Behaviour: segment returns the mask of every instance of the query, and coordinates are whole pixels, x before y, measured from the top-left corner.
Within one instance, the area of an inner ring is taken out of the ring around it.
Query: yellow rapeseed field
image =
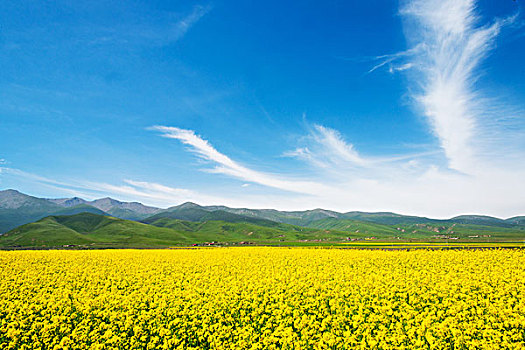
[[[525,250],[509,250],[389,251],[254,247],[174,250],[39,251],[0,252],[0,349],[339,349],[471,349],[524,348],[525,335]]]

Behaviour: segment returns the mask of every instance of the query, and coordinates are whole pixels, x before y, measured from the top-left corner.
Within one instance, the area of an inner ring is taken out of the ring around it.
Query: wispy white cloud
[[[47,18],[49,14],[64,11],[63,4],[59,3],[50,5],[43,10],[41,21],[14,30],[7,25],[5,30],[8,35],[1,48],[11,52],[22,51],[32,52],[34,46],[40,51],[50,50],[86,52],[93,55],[93,49],[102,48],[105,53],[113,56],[122,55],[122,47],[130,50],[169,45],[175,43],[185,37],[194,26],[213,9],[212,5],[204,3],[195,5],[189,8],[183,4],[176,10],[161,10],[153,8],[150,3],[131,2],[124,4],[113,4],[106,2],[100,9],[100,18],[111,14],[115,11],[119,11],[118,20],[100,22],[98,17],[93,18],[85,12],[83,6],[73,8],[67,7],[68,15],[64,21],[57,17]],[[83,18],[74,24],[70,23],[71,18]],[[65,36],[61,42],[55,40],[58,34]],[[49,25],[53,26],[53,35],[49,35]],[[19,10],[23,9],[25,5],[20,4]]]
[[[177,13],[165,12],[157,15],[154,19],[146,15],[138,17],[126,24],[126,22],[114,27],[96,27],[91,30],[95,33],[99,33],[97,37],[88,43],[92,46],[101,46],[114,45],[115,43],[127,46],[163,46],[175,43],[183,38],[189,31],[196,24],[207,14],[211,11],[212,7],[209,5],[195,5],[188,13]]]
[[[413,67],[414,65],[414,64],[410,62],[397,66],[391,65],[389,69],[390,74],[391,73],[403,71],[407,70]]]
[[[309,133],[304,139],[308,146],[299,147],[292,151],[285,152],[283,156],[297,158],[308,162],[314,166],[322,169],[325,171],[334,171],[340,169],[347,170],[358,167],[364,167],[369,165],[369,160],[365,159],[358,153],[353,144],[347,142],[337,130],[320,125],[315,124],[309,128]]]
[[[70,183],[49,178],[35,174],[23,171],[19,169],[7,167],[0,167],[0,182],[4,188],[5,186],[5,180],[9,180],[11,178],[15,178],[17,184],[24,183],[31,185],[39,185],[37,186],[51,189],[61,195],[68,195],[77,196],[85,198],[91,198],[90,190],[76,182],[70,182]],[[87,189],[87,192],[83,191]]]
[[[192,191],[184,189],[170,187],[154,183],[128,180],[123,180],[123,183],[115,185],[106,183],[85,181],[84,186],[98,193],[105,193],[122,198],[134,198],[149,202],[162,203],[176,203],[196,198],[196,193]]]
[[[315,124],[308,127],[308,134],[301,139],[301,146],[291,151],[284,152],[282,156],[295,158],[306,162],[314,168],[325,174],[334,174],[348,179],[357,178],[360,176],[376,177],[379,172],[383,178],[388,174],[393,176],[397,174],[395,167],[399,166],[401,170],[403,162],[422,158],[427,159],[431,159],[440,152],[434,150],[418,152],[417,153],[393,154],[381,156],[367,156],[360,153],[353,144],[343,138],[342,134],[335,129],[320,125]]]
[[[226,175],[245,181],[259,184],[270,187],[293,192],[309,194],[317,194],[325,190],[325,186],[316,182],[288,179],[281,175],[275,174],[269,174],[249,168],[233,160],[224,154],[216,150],[209,142],[198,135],[192,130],[183,129],[175,127],[159,126],[154,126],[149,129],[161,132],[161,136],[178,140],[189,147],[194,152],[203,159],[216,164],[216,166],[208,171]]]
[[[411,69],[409,76],[412,83],[411,94],[418,107],[427,118],[431,130],[437,138],[448,161],[448,166],[452,169],[471,174],[479,168],[478,163],[487,162],[487,154],[496,152],[495,135],[501,132],[504,123],[493,123],[494,119],[501,118],[510,111],[509,107],[496,109],[491,104],[496,100],[486,98],[476,86],[480,73],[480,63],[495,47],[495,39],[503,27],[516,21],[516,15],[505,19],[497,19],[491,23],[480,23],[481,19],[476,13],[476,6],[474,0],[412,0],[405,2],[400,11],[405,23],[405,33],[411,46],[405,51],[391,55],[379,56],[380,63],[375,65],[371,72],[388,64],[390,74]]]
[[[332,161],[337,162],[342,161],[361,166],[366,165],[367,161],[361,157],[355,149],[353,145],[345,141],[339,132],[336,130],[319,125],[314,125],[315,131],[312,135],[317,143],[323,147],[326,152],[326,154]]]
[[[184,17],[173,24],[170,37],[170,41],[174,41],[178,40],[184,36],[192,26],[196,23],[205,15],[211,10],[211,6],[196,5],[189,14]]]
[[[481,61],[490,51],[493,46],[493,41],[501,29],[501,22],[497,21],[490,25],[476,26],[478,19],[476,15],[474,2],[470,0],[423,1],[415,0],[407,4],[400,12],[415,25],[414,31],[407,31],[411,40],[425,43],[424,49],[417,55],[413,57],[421,79],[421,94],[415,97],[423,108],[424,113],[428,118],[433,131],[439,139],[442,147],[449,161],[450,168],[470,173],[475,165],[477,153],[474,143],[478,128],[478,120],[477,116],[479,97],[474,87],[478,75],[476,71]]]
[[[424,46],[424,43],[419,43],[418,45],[405,51],[397,52],[398,53],[377,56],[372,59],[375,61],[379,61],[366,73],[371,73],[383,67],[388,66],[391,73],[395,70],[394,68],[394,63],[398,61],[406,58],[418,53]],[[405,69],[400,70],[405,70],[413,66],[411,63],[408,67],[406,63],[398,67],[404,67],[405,65]]]

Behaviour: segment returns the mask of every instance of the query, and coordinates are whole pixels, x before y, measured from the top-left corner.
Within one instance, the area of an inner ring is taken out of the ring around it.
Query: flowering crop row
[[[175,250],[40,251],[0,252],[0,349],[339,349],[468,349],[523,348],[525,339],[525,250],[389,251],[254,247]]]

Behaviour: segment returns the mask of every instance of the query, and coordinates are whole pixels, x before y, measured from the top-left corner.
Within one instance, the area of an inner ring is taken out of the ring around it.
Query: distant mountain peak
[[[94,202],[104,202],[119,203],[123,203],[119,201],[110,197],[105,197],[103,198],[102,198],[94,200]]]
[[[16,190],[12,189],[8,189],[0,191],[0,199],[3,200],[9,198],[37,198],[22,193]]]
[[[63,198],[51,199],[47,199],[48,201],[59,205],[65,207],[71,207],[87,203],[87,201],[81,198],[77,197],[74,197],[70,198]]]
[[[195,203],[191,202],[186,202],[182,204],[175,207],[176,208],[180,209],[197,208],[202,208],[201,206]]]
[[[128,219],[139,219],[148,215],[152,215],[161,210],[158,208],[146,206],[138,202],[123,202],[110,197],[105,197],[91,201],[87,201],[78,197],[71,197],[73,198],[68,198],[46,199],[50,202],[66,208],[76,207],[80,205],[87,205],[117,217],[122,217]]]
[[[161,209],[144,205],[138,202],[122,202],[118,200],[108,197],[103,198],[99,199],[86,203],[91,205],[112,215],[116,216],[121,215],[116,211],[126,211],[127,213],[134,212],[140,216],[147,215],[151,215],[156,213],[161,210]],[[129,218],[129,215],[126,215],[126,218]]]
[[[0,193],[11,194],[22,194],[22,193],[14,189],[4,189],[6,190],[1,190]]]
[[[9,189],[0,191],[0,208],[5,209],[17,209],[24,206],[31,205],[35,205],[40,207],[48,205],[52,206],[55,204],[49,203],[43,199],[27,195],[13,189]]]
[[[333,211],[320,208],[315,208],[317,209],[310,210],[310,212],[315,213],[319,213],[324,214],[328,216],[335,217],[339,216],[339,213],[337,213]]]

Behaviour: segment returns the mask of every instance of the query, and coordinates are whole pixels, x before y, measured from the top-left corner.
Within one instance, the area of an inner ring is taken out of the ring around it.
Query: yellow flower
[[[0,251],[0,349],[299,349],[415,349],[525,348],[525,254],[524,250],[390,251],[250,247],[240,248],[173,250],[42,251]]]

